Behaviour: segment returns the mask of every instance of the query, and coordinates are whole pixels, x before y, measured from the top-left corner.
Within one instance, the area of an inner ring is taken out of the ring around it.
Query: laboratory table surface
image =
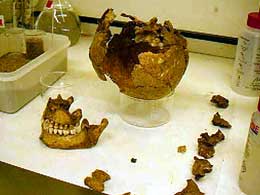
[[[239,190],[238,181],[251,115],[256,110],[257,98],[252,98],[239,95],[231,90],[231,78],[234,59],[225,58],[194,53],[190,53],[189,65],[180,83],[167,103],[171,118],[167,124],[152,128],[142,128],[131,125],[122,120],[119,115],[119,98],[120,94],[116,85],[112,81],[100,81],[94,71],[88,56],[89,48],[92,38],[85,36],[80,39],[79,43],[68,49],[68,76],[64,76],[62,79],[73,84],[71,91],[74,95],[75,101],[71,109],[81,108],[83,112],[83,117],[88,119],[91,124],[98,124],[102,118],[107,118],[110,122],[95,147],[88,149],[67,150],[51,149],[45,146],[39,139],[41,131],[41,117],[44,106],[44,98],[38,96],[16,113],[10,114],[0,112],[0,161],[38,173],[85,188],[84,178],[96,169],[101,169],[110,174],[111,179],[105,183],[105,193],[114,195],[129,192],[136,195],[172,195],[182,190],[186,185],[186,179],[194,178],[191,172],[194,156],[197,156],[197,138],[204,132],[215,133],[219,128],[225,134],[225,140],[217,145],[214,157],[209,160],[213,166],[213,171],[197,182],[202,192],[209,195],[237,195],[244,194]],[[232,124],[232,129],[223,129],[213,126],[210,120],[217,111]],[[218,108],[209,101],[214,94],[219,94],[229,99],[229,107],[225,109]],[[181,145],[187,145],[186,153],[178,153],[176,148]],[[136,164],[131,162],[131,158],[137,158]]]

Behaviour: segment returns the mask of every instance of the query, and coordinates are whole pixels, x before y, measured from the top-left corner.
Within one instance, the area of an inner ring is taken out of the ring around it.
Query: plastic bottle
[[[260,99],[259,99],[257,111],[253,113],[251,120],[246,146],[244,154],[244,159],[243,161],[239,179],[239,185],[242,191],[246,193],[248,195],[260,195],[260,187],[259,183],[260,175]]]
[[[12,10],[13,2],[9,0],[0,0],[0,14],[3,18],[4,16],[5,26],[7,28],[8,28],[12,27],[12,23],[13,17]]]
[[[4,32],[5,28],[5,24],[4,15],[0,15],[0,34]]]
[[[260,96],[260,12],[253,12],[248,14],[247,25],[243,32],[239,38],[236,55],[232,78],[232,89],[236,92],[242,95],[251,96]]]

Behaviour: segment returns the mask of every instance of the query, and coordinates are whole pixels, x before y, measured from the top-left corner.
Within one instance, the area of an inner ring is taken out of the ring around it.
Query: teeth
[[[58,123],[55,123],[54,128],[58,129],[59,126]]]
[[[43,120],[43,129],[45,129],[48,133],[53,134],[66,135],[64,136],[70,135],[68,134],[74,135],[81,132],[81,129],[79,128],[75,128],[75,126],[66,124],[67,125],[64,125],[57,123],[53,121],[49,121],[47,118],[44,122]],[[81,124],[77,123],[76,125],[77,127]]]
[[[46,129],[47,131],[48,127],[48,123],[47,125],[44,121],[43,125],[43,129]]]
[[[67,131],[64,130],[63,133],[65,136],[69,134],[71,132]]]
[[[49,128],[49,133],[52,134],[53,132],[53,128]]]

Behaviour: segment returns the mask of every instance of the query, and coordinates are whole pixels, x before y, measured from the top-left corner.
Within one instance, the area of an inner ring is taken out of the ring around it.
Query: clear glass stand
[[[135,126],[148,128],[161,126],[169,122],[170,118],[170,113],[167,107],[167,103],[171,97],[172,95],[166,97],[161,99],[155,100],[146,100],[134,98],[126,95],[122,93],[120,93],[120,109],[119,113],[121,118],[128,123]]]
[[[49,98],[55,99],[59,95],[61,95],[63,99],[65,99],[71,96],[73,96],[72,89],[72,84],[67,81],[63,79],[59,79],[61,78],[66,75],[67,75],[67,72],[59,71],[53,71],[55,72],[50,72],[40,77],[41,91],[41,96],[44,103],[46,106],[46,102],[47,104]]]

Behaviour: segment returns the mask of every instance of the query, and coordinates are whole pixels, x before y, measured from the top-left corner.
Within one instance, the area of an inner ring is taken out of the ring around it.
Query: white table
[[[176,91],[170,104],[171,121],[165,125],[155,128],[145,129],[132,126],[121,120],[117,113],[118,99],[118,91],[116,85],[109,82],[104,82],[98,79],[88,57],[88,50],[92,37],[83,37],[76,46],[69,48],[68,59],[68,67],[69,73],[75,76],[73,91],[76,101],[72,108],[81,107],[83,111],[83,116],[88,118],[91,123],[99,123],[104,116],[109,119],[109,125],[100,138],[98,143],[94,148],[77,150],[57,150],[48,148],[39,141],[40,131],[40,121],[43,104],[40,95],[15,114],[0,113],[0,161],[84,187],[84,178],[97,168],[105,170],[110,174],[112,179],[105,184],[105,193],[118,194],[130,191],[137,195],[171,195],[183,189],[186,185],[186,179],[192,178],[191,169],[193,158],[197,152],[197,138],[206,129],[210,134],[216,132],[217,128],[210,123],[214,113],[218,111],[224,118],[231,122],[233,128],[223,131],[227,139],[216,146],[215,156],[209,161],[214,165],[213,170],[197,183],[202,191],[209,195],[238,195],[242,194],[238,186],[238,178],[251,115],[255,111],[257,98],[249,98],[238,95],[231,90],[230,83],[233,61],[229,59],[199,54],[190,53],[190,59],[188,68]],[[226,109],[219,109],[213,106],[209,101],[213,94],[220,94],[227,97],[230,101],[230,106]],[[188,151],[184,154],[177,153],[178,145],[186,145]],[[132,157],[137,159],[136,163],[129,162]]]

